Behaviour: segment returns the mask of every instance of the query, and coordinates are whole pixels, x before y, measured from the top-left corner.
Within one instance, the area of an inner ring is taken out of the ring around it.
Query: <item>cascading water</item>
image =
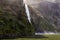
[[[30,19],[30,14],[28,6],[25,2],[25,0],[23,0],[24,4],[25,4],[25,8],[28,19],[28,20],[31,24],[31,19],[30,21],[31,17]]]
[[[31,24],[30,15],[29,9],[26,3],[25,5],[26,13],[29,21]]]

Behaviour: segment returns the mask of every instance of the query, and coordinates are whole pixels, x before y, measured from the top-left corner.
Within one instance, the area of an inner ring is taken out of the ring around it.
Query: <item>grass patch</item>
[[[10,39],[1,39],[4,40],[60,40],[60,35],[56,35],[58,34],[54,35],[43,35],[47,37],[48,38],[22,38]]]

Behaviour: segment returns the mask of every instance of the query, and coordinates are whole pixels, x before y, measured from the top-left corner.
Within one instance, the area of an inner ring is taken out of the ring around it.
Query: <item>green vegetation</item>
[[[6,40],[60,40],[60,35],[59,34],[55,35],[43,35],[47,37],[48,38],[23,38],[11,39],[3,39]]]
[[[27,36],[35,34],[34,33],[34,29],[33,25],[29,23],[29,22],[26,15],[24,5],[23,8],[20,4],[20,6],[12,4],[12,5],[7,4],[3,4],[1,5],[0,6],[0,34],[4,35],[2,34],[4,34],[8,35],[13,34],[12,36],[18,36],[16,35],[21,36]]]
[[[40,26],[43,30],[49,32],[47,31],[55,32],[56,28],[53,28],[55,27],[51,24],[49,20],[45,18],[41,18],[40,21]]]

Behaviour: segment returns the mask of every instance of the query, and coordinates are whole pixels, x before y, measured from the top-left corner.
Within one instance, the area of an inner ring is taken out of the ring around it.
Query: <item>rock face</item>
[[[40,23],[41,19],[39,18],[42,18],[38,15],[37,14],[36,10],[35,10],[31,7],[29,6],[30,13],[31,19],[32,24],[33,23],[35,30],[35,32],[39,32],[43,33],[44,32],[43,28],[40,27]]]
[[[60,32],[60,3],[56,3],[45,1],[42,2],[38,4],[34,5],[32,5],[30,8],[30,10],[31,14],[30,14],[35,26],[36,30],[36,32]],[[38,7],[31,7],[34,6],[35,6],[38,5]],[[31,12],[31,10],[32,10],[32,11]]]
[[[32,25],[33,24],[30,24],[27,18],[26,11],[25,13],[25,8],[23,4],[23,0],[0,0],[0,33],[1,37],[0,38],[11,37],[16,37],[21,36],[19,37],[24,36],[28,36],[33,35],[34,31],[34,29]]]
[[[60,28],[60,16],[59,18],[60,14],[60,3],[56,3],[48,2],[44,2],[40,3],[37,9],[37,10],[41,12],[41,13],[47,20],[53,27],[54,25],[55,30],[58,32],[60,32],[59,30]]]
[[[55,2],[59,2],[60,4],[60,0],[25,0],[25,3],[31,6],[36,8],[37,6],[38,8],[38,4],[45,1],[57,3]]]

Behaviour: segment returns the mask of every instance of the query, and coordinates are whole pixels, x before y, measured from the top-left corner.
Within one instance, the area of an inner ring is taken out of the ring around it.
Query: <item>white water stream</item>
[[[30,21],[31,17],[30,19],[30,14],[28,6],[25,2],[25,0],[23,0],[24,5],[25,3],[25,8],[28,19],[28,20],[31,24],[31,19]]]

